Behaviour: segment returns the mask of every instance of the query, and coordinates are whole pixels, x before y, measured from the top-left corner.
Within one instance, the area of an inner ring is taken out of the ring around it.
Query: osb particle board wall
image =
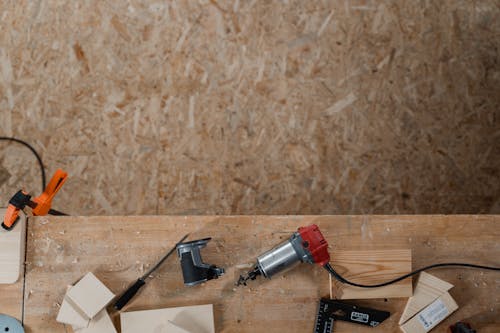
[[[58,166],[68,171],[71,177],[56,200],[55,207],[72,214],[255,214],[392,213],[500,213],[500,8],[498,0],[470,1],[181,1],[32,1],[6,0],[0,4],[0,87],[1,133],[29,140],[41,151],[50,175]],[[17,146],[0,143],[0,198],[3,203],[21,186],[39,193],[39,171],[30,153]]]

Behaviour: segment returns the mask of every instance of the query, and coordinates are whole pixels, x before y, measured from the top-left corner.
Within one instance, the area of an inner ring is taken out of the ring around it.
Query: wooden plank
[[[444,293],[451,289],[453,285],[434,276],[424,272],[420,272],[413,296],[409,298],[399,322],[400,325],[405,322]]]
[[[201,333],[215,333],[213,307],[210,303],[209,305],[201,305],[169,308],[141,311],[123,312],[120,316],[122,333],[149,332],[169,332],[172,328],[181,328],[184,332]]]
[[[26,218],[24,214],[20,211],[19,218],[14,227],[8,231],[1,227],[0,228],[0,284],[13,284],[17,282],[23,273],[24,267],[25,242]],[[6,209],[0,209],[0,216],[2,219],[5,214]]]
[[[1,278],[4,282],[8,282],[11,284],[0,284],[0,313],[6,314],[14,317],[20,320],[22,319],[22,307],[24,276],[24,252],[26,247],[25,240],[25,233],[24,229],[26,224],[26,218],[22,211],[20,215],[21,219],[13,231],[7,232],[0,227],[0,274]],[[0,216],[4,217],[5,209],[0,208]],[[16,282],[12,283],[13,280],[17,280]]]
[[[170,333],[194,333],[185,329],[173,322],[169,321],[168,324],[167,330],[166,331]],[[123,333],[123,331],[121,332]]]
[[[318,298],[328,296],[329,290],[327,274],[322,268],[305,264],[271,280],[252,280],[248,287],[234,287],[243,266],[251,265],[257,256],[285,239],[300,226],[317,223],[330,244],[332,254],[339,250],[412,249],[413,268],[437,262],[460,261],[494,265],[500,256],[500,216],[460,216],[216,216],[108,217],[58,217],[36,218],[29,222],[28,261],[26,276],[26,291],[32,291],[25,304],[25,322],[27,332],[65,333],[65,328],[55,320],[60,301],[65,293],[65,286],[73,283],[90,270],[115,294],[119,294],[188,231],[193,240],[209,236],[214,238],[203,251],[203,260],[226,267],[226,274],[220,278],[199,286],[189,288],[184,286],[179,264],[175,258],[169,259],[124,310],[128,311],[192,305],[202,303],[214,305],[215,328],[217,332],[281,332],[300,333],[312,331]],[[438,269],[431,273],[455,286],[454,297],[460,306],[459,310],[444,321],[440,328],[465,318],[483,333],[499,332],[500,324],[496,315],[500,311],[495,292],[500,286],[497,273],[485,271],[461,269]],[[399,332],[398,322],[407,299],[374,300],[355,302],[390,311],[392,316],[380,326],[372,329],[341,322],[336,323],[336,332]],[[115,323],[118,324],[118,314],[110,313]]]
[[[106,309],[102,309],[96,316],[90,320],[88,327],[74,329],[74,333],[115,333],[117,332],[115,327]]]
[[[72,303],[71,304],[65,296],[62,302],[61,306],[56,318],[56,321],[60,323],[67,324],[75,328],[86,328],[89,323],[89,317],[83,314],[76,309],[75,308]]]
[[[339,274],[348,280],[357,283],[370,285],[385,282],[403,275],[410,272],[412,263],[411,258],[411,250],[407,249],[401,250],[388,250],[352,251],[342,250],[336,251],[331,254],[331,262],[333,267]],[[409,278],[388,286],[377,288],[361,288],[341,283],[336,280],[334,282],[332,293],[337,299],[359,299],[382,298],[407,297],[412,296],[412,279]]]
[[[13,317],[19,320],[22,320],[22,311],[23,289],[23,278],[14,284],[4,285],[0,285],[0,313],[8,315]]]
[[[92,318],[109,304],[115,295],[91,272],[89,272],[71,288],[67,292],[65,297],[69,303],[73,305],[74,309],[89,318]]]

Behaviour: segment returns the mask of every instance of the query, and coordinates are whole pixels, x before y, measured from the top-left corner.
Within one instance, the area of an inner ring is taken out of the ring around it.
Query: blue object
[[[25,332],[20,322],[14,318],[3,314],[0,314],[0,332],[2,333],[6,332],[11,333],[23,333]]]

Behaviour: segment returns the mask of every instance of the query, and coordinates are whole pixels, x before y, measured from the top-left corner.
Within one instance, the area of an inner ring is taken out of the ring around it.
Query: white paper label
[[[369,319],[369,315],[367,314],[353,311],[351,314],[351,320],[363,323],[368,323]]]
[[[423,326],[426,331],[427,332],[448,316],[449,312],[448,309],[441,299],[437,299],[418,314],[418,319]]]

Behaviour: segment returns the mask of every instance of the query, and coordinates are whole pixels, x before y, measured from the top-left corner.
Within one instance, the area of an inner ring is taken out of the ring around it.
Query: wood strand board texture
[[[329,295],[328,276],[322,268],[302,265],[278,278],[250,282],[249,286],[236,288],[234,283],[240,273],[249,269],[257,256],[286,239],[298,226],[317,223],[329,242],[331,252],[338,250],[367,250],[411,248],[414,268],[437,262],[458,260],[494,265],[500,256],[499,216],[256,216],[141,217],[43,217],[30,220],[26,290],[32,291],[25,301],[25,321],[28,333],[39,332],[64,333],[63,326],[55,322],[59,302],[63,298],[66,285],[74,283],[88,271],[92,271],[113,293],[118,294],[139,277],[186,232],[191,232],[190,240],[210,236],[214,238],[202,252],[204,261],[226,267],[226,274],[220,279],[209,282],[205,285],[189,288],[184,287],[178,260],[169,259],[128,306],[123,310],[128,311],[201,304],[214,304],[216,332],[312,332],[318,298]],[[486,271],[447,269],[432,271],[434,275],[455,285],[451,293],[460,306],[459,311],[446,320],[445,325],[465,318],[482,332],[498,332],[500,327],[498,291],[500,287],[497,275]],[[381,327],[373,329],[336,322],[338,332],[399,332],[398,323],[407,299],[398,299],[359,301],[358,304],[389,310],[392,315]],[[111,315],[118,325],[116,313]]]
[[[0,28],[0,133],[28,139],[40,151],[50,173],[62,166],[71,176],[55,200],[55,207],[74,215],[187,214],[243,214],[500,213],[500,142],[498,133],[500,113],[500,8],[496,0],[470,1],[400,1],[396,3],[364,0],[336,1],[226,1],[218,0],[156,1],[2,1]],[[38,191],[39,172],[29,151],[0,143],[0,202],[6,202],[18,187]]]

